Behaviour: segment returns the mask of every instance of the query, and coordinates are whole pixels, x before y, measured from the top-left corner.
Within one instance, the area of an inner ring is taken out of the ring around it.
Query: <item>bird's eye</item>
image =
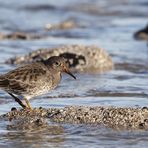
[[[56,66],[59,66],[61,64],[59,62],[55,62]]]

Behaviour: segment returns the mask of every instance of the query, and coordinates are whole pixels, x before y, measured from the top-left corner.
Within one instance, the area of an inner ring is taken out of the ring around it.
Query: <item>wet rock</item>
[[[45,29],[48,30],[54,30],[63,29],[61,30],[65,29],[63,30],[67,29],[71,29],[79,27],[83,27],[79,25],[73,20],[67,20],[65,21],[64,21],[58,24],[51,24],[49,23],[45,25]]]
[[[144,129],[148,129],[148,109],[143,110],[142,108],[125,108],[107,107],[92,107],[76,106],[78,107],[70,106],[72,107],[67,107],[62,110],[57,114],[52,117],[52,120],[57,122],[75,123],[80,124],[78,123],[97,124],[102,124],[108,127],[114,128],[117,129],[139,129],[143,128]]]
[[[19,110],[12,111],[6,114],[0,116],[0,120],[4,119],[7,120],[11,121],[11,125],[9,125],[9,128],[17,128],[21,129],[27,128],[46,127],[47,125],[46,119],[50,119],[51,121],[61,123],[82,124],[97,124],[102,125],[115,129],[127,129],[131,130],[144,129],[148,129],[148,108],[126,108],[108,107],[104,107],[100,106],[96,107],[78,106],[69,106],[61,109],[57,108],[41,109],[34,109],[33,111],[25,110],[24,109],[19,111]]]
[[[140,40],[147,40],[148,42],[148,24],[145,28],[141,29],[134,34],[134,38]]]
[[[0,40],[10,39],[11,40],[18,40],[16,39],[22,40],[26,40],[39,39],[46,38],[50,36],[51,36],[53,35],[49,33],[49,31],[53,30],[58,30],[56,31],[60,30],[71,29],[80,27],[83,28],[86,26],[83,24],[81,24],[81,25],[77,23],[77,22],[72,19],[67,19],[69,20],[66,20],[57,24],[51,24],[49,23],[45,25],[45,29],[48,30],[48,32],[44,30],[44,28],[41,33],[42,34],[31,33],[18,31],[18,32],[9,33],[9,34],[0,33]],[[34,7],[34,9],[39,9],[40,7],[29,6],[27,7],[25,8],[27,9],[31,9],[29,8]],[[48,6],[47,7],[48,9]]]
[[[49,127],[48,126],[47,122],[45,118],[46,113],[45,110],[41,109],[35,109],[32,111],[26,109],[25,111],[24,109],[18,110],[14,109],[12,110],[11,108],[11,112],[8,113],[3,116],[3,120],[4,119],[9,121],[7,127],[7,129],[12,130],[16,129],[19,130],[17,129],[21,130],[19,129],[23,130],[27,130],[25,129],[29,130],[37,128]]]
[[[8,126],[7,124],[7,129],[12,130],[17,129],[21,130],[19,129],[23,130],[27,129],[27,130],[31,129],[29,130],[37,128],[41,127],[39,128],[47,127],[48,125],[45,119],[46,118],[43,118],[39,117],[41,118],[35,117],[24,117],[26,118],[22,117],[19,117],[19,118],[11,120],[10,119]]]
[[[24,40],[39,39],[44,38],[46,37],[42,35],[30,34],[32,33],[18,32],[13,32],[15,33],[6,34],[0,33],[0,40],[8,39],[17,40],[15,39]]]
[[[111,70],[113,67],[113,63],[111,58],[107,52],[104,49],[96,47],[97,46],[92,46],[74,45],[68,45],[70,46],[65,46],[49,49],[40,49],[32,52],[27,55],[23,56],[18,56],[10,59],[6,61],[6,63],[11,64],[22,64],[31,62],[35,61],[39,61],[44,60],[52,56],[61,56],[65,57],[68,61],[69,64],[72,71],[79,72],[80,72],[100,73]]]

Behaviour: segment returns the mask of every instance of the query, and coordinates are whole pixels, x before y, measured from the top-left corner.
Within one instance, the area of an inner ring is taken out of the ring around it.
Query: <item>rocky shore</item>
[[[110,128],[117,129],[127,129],[129,130],[148,129],[148,107],[138,108],[130,108],[106,107],[98,106],[94,107],[82,106],[67,106],[67,107],[59,109],[60,108],[51,108],[47,109],[41,108],[35,109],[31,111],[26,109],[27,110],[21,109],[23,110],[17,110],[14,108],[8,113],[4,114],[0,116],[0,120],[3,121],[1,120],[9,121],[9,125],[5,125],[10,129],[31,129],[37,127],[48,127],[48,123],[47,120],[49,120],[56,123],[60,123],[79,124],[92,124],[103,125]]]

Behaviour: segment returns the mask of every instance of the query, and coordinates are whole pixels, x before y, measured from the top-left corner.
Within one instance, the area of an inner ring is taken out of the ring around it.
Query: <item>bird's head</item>
[[[51,57],[45,61],[45,63],[46,65],[51,67],[54,71],[60,72],[64,72],[68,74],[74,78],[75,79],[77,78],[70,72],[69,67],[67,63],[65,58],[57,56],[52,56],[54,57]]]

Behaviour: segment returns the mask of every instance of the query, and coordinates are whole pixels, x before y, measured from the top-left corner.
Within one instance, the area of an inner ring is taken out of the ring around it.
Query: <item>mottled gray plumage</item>
[[[25,108],[25,105],[21,105],[22,102],[15,96],[13,94],[19,95],[23,96],[26,102],[28,107],[31,108],[30,104],[29,104],[28,100],[36,96],[38,96],[46,93],[55,88],[59,83],[61,79],[61,72],[65,72],[69,74],[74,78],[76,77],[74,76],[70,73],[69,68],[67,64],[65,59],[62,57],[55,56],[50,58],[45,61],[32,63],[32,64],[25,65],[0,76],[0,88],[7,92],[13,97],[14,97],[17,102],[23,107]]]

